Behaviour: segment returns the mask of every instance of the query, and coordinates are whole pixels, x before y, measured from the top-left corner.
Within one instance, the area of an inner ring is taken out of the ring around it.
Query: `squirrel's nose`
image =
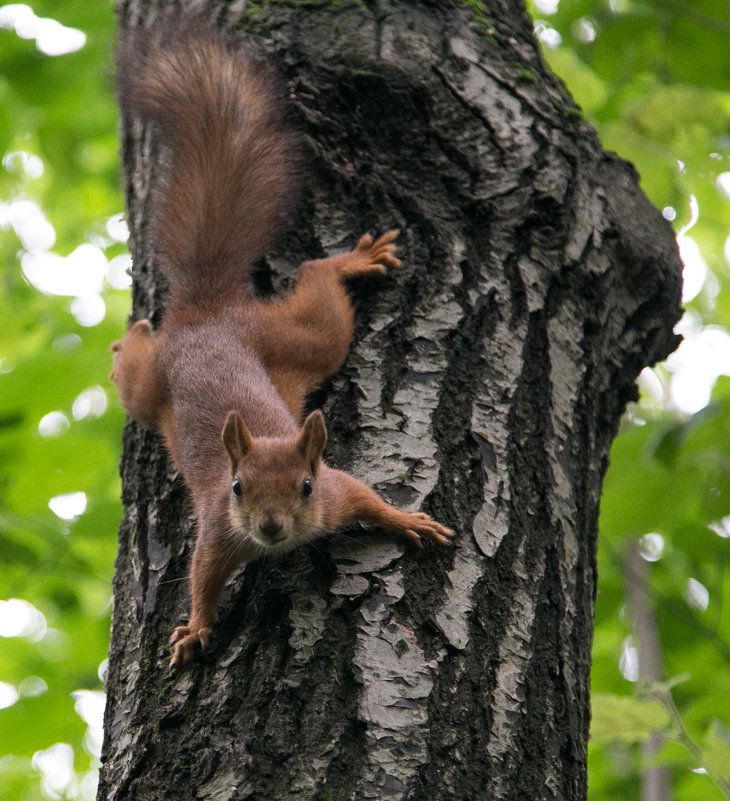
[[[283,524],[278,518],[275,510],[267,509],[262,513],[262,517],[259,526],[261,533],[271,538],[275,538],[282,530]]]

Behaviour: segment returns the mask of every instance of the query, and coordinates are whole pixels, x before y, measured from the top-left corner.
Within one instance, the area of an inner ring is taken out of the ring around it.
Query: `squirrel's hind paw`
[[[355,250],[346,256],[340,268],[341,275],[345,279],[370,275],[386,275],[388,268],[397,269],[401,266],[401,262],[395,255],[396,247],[393,243],[399,232],[398,230],[391,230],[373,242],[371,235],[366,234],[361,237]]]

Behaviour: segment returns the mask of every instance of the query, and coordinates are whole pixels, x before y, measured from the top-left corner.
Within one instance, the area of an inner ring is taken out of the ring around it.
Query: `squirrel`
[[[163,36],[138,27],[125,32],[117,47],[117,88],[122,113],[151,126],[161,142],[162,151],[150,220],[156,259],[169,285],[162,322],[155,332],[147,319],[132,323],[122,340],[113,343],[112,381],[116,384],[126,413],[136,422],[159,433],[190,494],[197,526],[190,576],[191,610],[188,623],[173,629],[171,668],[179,668],[208,646],[220,594],[233,569],[264,554],[279,554],[356,521],[374,524],[419,545],[424,537],[446,546],[454,532],[422,513],[400,511],[350,474],[327,466],[322,457],[328,435],[321,411],[312,411],[303,421],[305,398],[343,365],[353,335],[354,313],[346,285],[353,278],[385,274],[401,264],[395,253],[395,229],[375,239],[363,234],[352,252],[302,263],[296,285],[285,297],[257,298],[250,280],[251,264],[262,257],[290,207],[297,176],[297,140],[278,100],[273,68],[263,52],[251,43],[213,29],[198,18],[168,24]]]

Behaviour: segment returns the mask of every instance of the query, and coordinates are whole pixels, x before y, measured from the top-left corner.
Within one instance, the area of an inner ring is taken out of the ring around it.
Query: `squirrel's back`
[[[297,143],[280,104],[273,69],[260,49],[214,30],[200,18],[177,19],[167,13],[153,30],[138,27],[125,31],[117,49],[117,86],[122,113],[152,124],[159,135],[162,151],[151,216],[157,258],[170,283],[173,301],[197,303],[205,298],[225,298],[233,286],[246,279],[251,263],[264,253],[281,222],[291,208],[296,189]]]

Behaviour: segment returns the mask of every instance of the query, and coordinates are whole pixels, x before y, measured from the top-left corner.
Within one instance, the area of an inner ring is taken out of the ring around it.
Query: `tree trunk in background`
[[[643,556],[638,541],[631,539],[628,544],[625,553],[625,571],[626,591],[629,613],[632,618],[638,656],[638,678],[640,682],[650,685],[664,680],[661,644],[656,616],[651,593],[650,568]],[[661,735],[655,733],[648,742],[642,744],[641,751],[644,764],[641,773],[641,801],[672,801],[672,771],[666,766],[655,764],[657,755],[665,744]]]
[[[376,532],[351,531],[294,552],[280,561],[250,564],[228,584],[210,651],[189,670],[170,675],[166,639],[188,611],[186,575],[192,544],[187,498],[156,437],[133,424],[126,427],[122,465],[126,513],[120,532],[100,799],[425,800],[584,798],[598,502],[612,438],[639,371],[674,348],[673,325],[680,315],[680,264],[671,228],[640,192],[633,167],[603,151],[557,80],[546,72],[522,4],[490,0],[483,3],[256,3],[206,3],[223,25],[243,16],[246,30],[263,37],[288,79],[294,112],[310,143],[310,162],[300,214],[259,271],[261,287],[286,285],[299,261],[351,246],[362,232],[399,227],[403,270],[390,279],[358,285],[358,333],[345,367],[321,396],[330,434],[327,457],[408,509],[423,508],[459,533],[454,548],[417,551]],[[129,121],[123,131],[123,154],[135,271],[134,315],[160,319],[164,302],[144,221],[157,144]],[[121,25],[133,25],[156,15],[162,2],[125,1],[119,4]]]

